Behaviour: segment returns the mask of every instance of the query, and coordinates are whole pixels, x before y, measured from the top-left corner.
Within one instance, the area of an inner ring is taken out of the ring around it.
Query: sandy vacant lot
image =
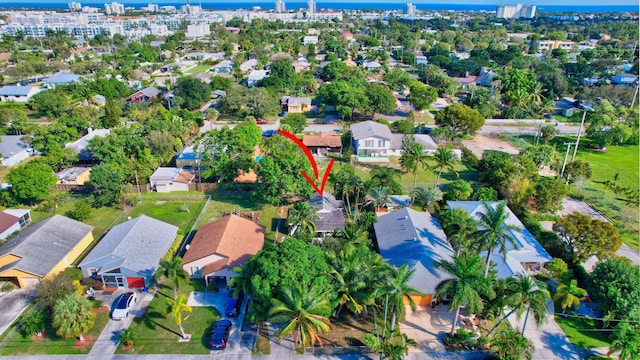
[[[508,142],[504,140],[498,138],[494,138],[482,135],[478,135],[472,140],[466,140],[462,143],[468,148],[479,158],[481,158],[484,151],[489,150],[500,151],[515,155],[519,154],[520,150]]]

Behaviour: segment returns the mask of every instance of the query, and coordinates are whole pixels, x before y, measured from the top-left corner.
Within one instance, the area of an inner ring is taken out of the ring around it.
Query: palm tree
[[[177,291],[181,283],[187,283],[189,279],[189,273],[183,269],[182,264],[181,266],[182,259],[181,257],[177,257],[172,260],[164,259],[160,262],[158,271],[157,271],[155,276],[156,280],[163,276],[169,280],[173,287],[174,293],[174,299],[178,298]]]
[[[462,248],[468,248],[473,241],[473,236],[477,229],[476,221],[469,215],[469,213],[462,209],[451,209],[451,210],[442,214],[441,218],[442,226],[446,234],[449,241],[456,250],[455,255],[459,255]]]
[[[571,279],[568,283],[566,282],[559,285],[556,290],[556,294],[554,296],[554,301],[560,301],[560,305],[563,310],[563,314],[566,313],[566,310],[569,306],[579,310],[581,300],[583,300],[587,293],[585,289],[578,287],[576,279]]]
[[[293,236],[295,234],[305,237],[315,235],[315,224],[314,220],[318,218],[316,214],[317,208],[304,201],[299,201],[294,204],[294,208],[289,211],[288,219],[288,223],[290,231],[289,235]]]
[[[610,349],[607,355],[610,355],[616,352],[620,351],[619,360],[632,360],[637,359],[637,354],[640,354],[640,331],[632,326],[628,321],[621,321],[614,329],[611,339]]]
[[[369,187],[386,187],[390,194],[398,194],[402,193],[402,188],[398,180],[399,174],[396,169],[389,167],[382,166],[375,169],[371,171],[370,176]]]
[[[401,168],[406,172],[412,172],[414,176],[413,189],[415,190],[417,182],[417,173],[420,167],[427,168],[428,166],[427,161],[429,156],[425,153],[424,148],[421,144],[415,142],[415,141],[408,140],[409,144],[405,150],[403,146],[403,152],[400,159]],[[404,139],[413,138],[406,134],[403,138],[403,143],[406,140]]]
[[[423,295],[420,291],[408,285],[409,281],[415,272],[414,268],[410,270],[407,264],[403,264],[400,268],[389,267],[387,269],[386,283],[380,287],[379,290],[381,294],[385,294],[385,303],[387,300],[386,296],[388,296],[388,302],[390,306],[389,310],[392,314],[390,330],[393,331],[396,324],[404,314],[404,300],[406,299],[413,312],[416,310],[416,305],[411,295]]]
[[[381,208],[387,203],[389,198],[388,195],[388,189],[385,185],[380,187],[377,187],[370,189],[367,195],[367,200],[366,204],[371,204],[374,208],[376,212]]]
[[[436,188],[431,189],[427,189],[422,187],[418,187],[413,190],[414,198],[418,203],[422,203],[425,211],[429,211],[433,206],[436,202],[442,199],[442,194],[440,190]]]
[[[495,248],[498,247],[506,259],[507,247],[505,246],[509,243],[516,247],[516,241],[510,233],[512,231],[518,231],[522,229],[514,225],[507,225],[505,221],[509,218],[509,213],[506,208],[506,204],[504,201],[499,203],[495,209],[486,202],[483,203],[485,211],[478,213],[479,218],[478,225],[478,230],[475,236],[482,248],[487,250],[485,273],[486,278],[489,272],[491,257]]]
[[[92,306],[88,298],[79,298],[74,294],[68,294],[55,303],[53,311],[53,321],[52,325],[57,329],[56,334],[64,338],[78,337],[80,341],[84,341],[83,334],[87,332],[94,325],[96,314],[90,311]]]
[[[332,234],[333,237],[342,239],[348,242],[355,244],[360,244],[366,242],[367,238],[367,231],[361,226],[359,222],[348,221],[345,225],[345,229],[335,229]]]
[[[272,299],[272,305],[269,311],[270,320],[274,323],[285,323],[274,335],[279,339],[283,339],[282,338],[294,333],[294,341],[299,343],[303,346],[317,342],[322,346],[322,341],[319,334],[328,332],[330,329],[330,321],[327,316],[331,313],[331,308],[328,299],[328,291],[322,294],[318,294],[317,288],[312,288],[307,291],[302,291],[299,287],[285,289],[282,294],[282,300],[277,298]]]
[[[492,341],[491,348],[496,351],[497,357],[504,360],[517,360],[524,359],[531,360],[535,348],[532,342],[526,338],[515,329],[505,329],[495,335]]]
[[[518,113],[521,109],[526,109],[528,105],[530,99],[526,89],[523,88],[519,88],[509,94],[512,100],[512,104],[516,106],[516,111],[515,109],[513,120],[515,120]]]
[[[548,315],[547,303],[551,298],[546,283],[539,281],[524,273],[519,273],[514,277],[507,279],[507,289],[509,294],[505,302],[512,308],[510,312],[505,315],[491,330],[486,336],[490,336],[494,330],[498,328],[501,323],[514,313],[519,317],[526,311],[526,315],[522,330],[522,334],[524,334],[529,314],[532,310],[537,324],[543,323],[546,319]]]
[[[382,336],[377,336],[374,334],[367,334],[365,338],[365,343],[372,351],[380,354],[380,359],[398,360],[402,360],[408,352],[410,346],[416,347],[418,343],[414,340],[407,337],[406,334],[400,334],[402,337],[402,342],[393,341],[393,335],[399,334],[399,330],[393,331],[389,331],[388,328]]]
[[[446,168],[457,176],[459,174],[455,171],[454,166],[457,161],[455,154],[450,147],[441,147],[437,149],[433,158],[435,160],[435,164],[429,168],[432,170],[438,171],[435,179],[434,186],[435,189],[438,185],[439,180],[444,169]]]
[[[456,310],[450,336],[454,336],[456,325],[458,321],[461,307],[465,307],[469,313],[477,313],[482,310],[483,306],[481,295],[489,297],[494,297],[495,293],[492,287],[492,282],[490,278],[483,277],[482,272],[482,260],[479,255],[468,252],[463,252],[458,256],[453,256],[453,262],[441,261],[436,262],[436,266],[454,278],[441,282],[436,288],[436,298],[441,299],[452,294],[449,311]]]
[[[192,312],[192,307],[187,305],[187,299],[185,295],[181,293],[176,299],[172,299],[168,298],[164,300],[166,300],[167,308],[165,313],[174,317],[176,323],[179,327],[182,339],[186,339],[187,335],[185,334],[184,329],[182,325],[183,320],[182,313],[187,313],[188,314]]]

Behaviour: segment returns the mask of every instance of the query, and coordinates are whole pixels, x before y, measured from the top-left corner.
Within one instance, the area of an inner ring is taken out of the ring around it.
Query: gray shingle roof
[[[402,209],[380,216],[374,227],[381,256],[389,264],[398,268],[405,264],[415,271],[408,284],[412,287],[426,294],[434,294],[436,286],[441,282],[452,277],[436,267],[435,262],[443,260],[452,262],[453,250],[436,218],[425,212],[421,212],[408,208]]]
[[[13,268],[42,277],[46,276],[86,235],[92,231],[94,227],[60,215],[55,215],[50,218],[28,227],[0,248],[0,255],[12,254],[22,258],[18,261],[12,264]],[[68,259],[72,261],[76,259]]]
[[[154,87],[148,87],[146,88],[139,91],[139,92],[145,95],[146,97],[151,98],[152,98],[158,95],[161,91],[158,89]]]
[[[22,140],[23,136],[17,135],[6,135],[1,137],[0,148],[0,157],[5,159],[10,157],[18,153],[31,148],[31,146],[27,144]]]
[[[360,140],[366,138],[373,137],[377,137],[388,140],[392,140],[392,134],[388,126],[378,123],[371,121],[364,121],[350,126],[353,136],[354,140]]]
[[[167,252],[177,235],[178,227],[147,216],[143,215],[113,227],[86,257],[79,266],[84,266],[108,256],[113,257],[113,262],[117,263],[117,267],[123,267],[135,271],[153,272],[157,267],[160,260]]]

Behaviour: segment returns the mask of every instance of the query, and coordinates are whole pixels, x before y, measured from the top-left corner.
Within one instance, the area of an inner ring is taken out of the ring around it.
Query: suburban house
[[[233,64],[234,63],[229,60],[224,60],[216,64],[211,67],[210,71],[216,74],[223,73],[227,73],[232,71],[233,69]]]
[[[110,129],[99,129],[93,130],[92,128],[88,128],[88,133],[79,139],[74,142],[65,144],[65,148],[72,148],[78,155],[80,162],[90,162],[93,158],[93,152],[88,149],[88,144],[90,140],[96,137],[105,137],[110,134]]]
[[[476,82],[478,78],[478,76],[469,75],[468,74],[464,77],[454,77],[453,79],[459,82],[461,86],[462,89],[466,90],[471,86],[477,85],[476,84]]]
[[[141,288],[148,287],[162,259],[170,248],[177,236],[178,227],[147,216],[143,215],[114,226],[82,261],[78,266],[82,271],[84,277],[91,277],[101,279],[106,288]]]
[[[258,60],[256,59],[250,59],[240,64],[240,66],[239,67],[242,72],[244,72],[255,69],[255,68],[258,64]]]
[[[200,156],[196,154],[192,145],[184,147],[182,151],[177,156],[175,161],[177,166],[175,167],[180,168],[190,167],[196,170],[199,165]]]
[[[72,185],[84,185],[89,183],[89,180],[91,169],[90,167],[73,167],[71,168],[65,169],[57,173],[56,175],[59,179],[57,183],[59,184]]]
[[[430,135],[422,134],[414,134],[413,136],[416,142],[422,145],[425,153],[432,156],[434,155],[438,147],[434,140],[432,139]],[[400,156],[402,153],[401,149],[402,147],[402,142],[403,134],[392,134],[389,156],[390,155]],[[454,153],[456,153],[458,159],[460,159],[461,150],[454,150]]]
[[[74,104],[74,106],[82,107],[99,108],[105,105],[106,103],[106,97],[102,95],[97,94],[93,96],[92,95],[91,99],[84,99],[79,101]]]
[[[30,226],[11,239],[0,248],[0,278],[8,278],[21,288],[35,286],[46,276],[56,274],[72,264],[93,241],[93,227],[72,219],[59,215],[55,215],[52,217]]]
[[[301,57],[296,60],[294,60],[292,64],[296,73],[307,70],[311,70],[311,65],[307,59],[303,57]]]
[[[408,195],[389,195],[386,204],[384,204],[384,207],[376,210],[376,215],[381,216],[377,213],[383,213],[396,211],[406,207],[410,207],[412,204],[412,198]]]
[[[58,73],[50,77],[43,79],[43,84],[46,88],[51,89],[55,89],[59,85],[69,85],[75,83],[80,83],[81,79],[79,75],[68,73]]]
[[[267,70],[252,70],[249,74],[247,78],[247,86],[250,87],[256,86],[258,82],[262,80],[267,76],[268,76],[269,71]]]
[[[23,86],[7,85],[0,88],[0,102],[27,102],[36,94],[43,90],[38,88],[30,86]]]
[[[353,145],[355,153],[359,158],[386,158],[390,155],[392,134],[388,126],[383,124],[371,121],[365,121],[356,124],[352,124],[350,128],[353,136]]]
[[[310,205],[316,207],[316,217],[313,221],[315,225],[316,237],[320,238],[324,238],[327,234],[332,232],[337,229],[344,230],[344,223],[345,223],[343,210],[344,206],[343,201],[335,199],[335,196],[327,191],[324,191],[322,196],[316,192],[313,193],[309,201]]]
[[[436,267],[436,261],[452,261],[454,252],[446,236],[437,219],[426,212],[421,212],[405,207],[399,210],[379,216],[374,226],[379,251],[384,261],[394,267],[399,268],[403,265],[408,265],[409,269],[415,271],[407,285],[419,290],[425,296],[415,295],[410,295],[417,305],[431,305],[435,300],[436,287],[442,282],[452,277]]]
[[[281,104],[283,112],[292,113],[301,113],[310,110],[311,106],[311,98],[301,97],[296,97],[284,96],[281,100]]]
[[[612,83],[617,85],[634,86],[638,81],[638,76],[633,74],[618,74],[612,79]]]
[[[31,223],[30,210],[18,209],[7,209],[0,213],[0,239],[5,240],[12,234],[20,230],[25,227]]]
[[[322,155],[335,154],[340,154],[342,150],[342,144],[341,135],[323,132],[315,134],[305,134],[302,140],[303,144],[314,154]]]
[[[480,74],[476,80],[476,84],[485,87],[491,87],[495,78],[497,74],[488,67],[483,66],[480,70]]]
[[[579,110],[576,106],[576,99],[568,97],[565,97],[560,100],[554,102],[554,113],[569,117],[573,116],[575,112]]]
[[[147,88],[140,90],[133,94],[130,98],[132,103],[146,103],[152,101],[157,98],[157,97],[162,91],[154,87],[147,87]]]
[[[508,234],[516,240],[516,246],[507,243],[507,253],[506,260],[496,247],[496,249],[492,256],[491,261],[497,265],[498,278],[506,278],[511,277],[519,273],[538,270],[544,267],[547,262],[552,261],[552,258],[533,236],[524,226],[511,210],[507,206],[508,216],[505,223],[508,225],[514,225],[521,230],[510,230]],[[485,213],[484,203],[480,201],[446,201],[450,209],[462,209],[469,213],[473,218],[478,219],[480,213]],[[487,202],[487,205],[495,209],[500,202]],[[481,256],[486,257],[487,251],[482,251]]]
[[[303,45],[316,44],[319,42],[318,36],[304,36],[303,39]]]
[[[160,167],[150,176],[149,182],[153,190],[157,192],[185,191],[189,190],[189,184],[193,183],[195,179],[195,175],[194,173],[177,168],[169,167]]]
[[[373,61],[365,62],[364,61],[363,66],[367,71],[372,70],[380,69],[382,67],[381,65],[378,61],[374,60]]]
[[[230,278],[238,275],[233,271],[233,267],[243,267],[246,261],[262,249],[264,243],[265,227],[243,217],[234,214],[230,214],[200,227],[188,247],[181,264],[184,270],[188,272],[192,278],[204,279],[205,284],[214,283],[221,283],[228,287]]]
[[[15,166],[34,154],[33,148],[22,140],[23,136],[17,135],[5,135],[1,137],[0,148],[0,164],[5,167]]]

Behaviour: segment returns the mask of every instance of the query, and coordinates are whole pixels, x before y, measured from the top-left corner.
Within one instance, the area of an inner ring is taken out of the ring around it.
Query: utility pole
[[[581,133],[582,132],[586,116],[587,110],[586,106],[584,109],[583,115],[579,129],[576,142],[576,145],[573,152],[572,159],[571,161],[574,162],[575,160],[578,147],[580,141]]]
[[[634,95],[632,100],[631,107],[632,108],[633,108],[635,104],[636,98],[638,95],[638,88],[640,84],[640,83],[636,82]]]
[[[136,184],[138,195],[138,203],[141,203],[142,199],[141,200],[141,195],[139,183],[138,179],[137,170],[135,170],[135,174]]]
[[[567,145],[567,150],[564,158],[563,165],[561,170],[559,179],[561,180],[563,176],[565,169],[571,145],[575,145],[577,143],[564,143],[564,145]]]

